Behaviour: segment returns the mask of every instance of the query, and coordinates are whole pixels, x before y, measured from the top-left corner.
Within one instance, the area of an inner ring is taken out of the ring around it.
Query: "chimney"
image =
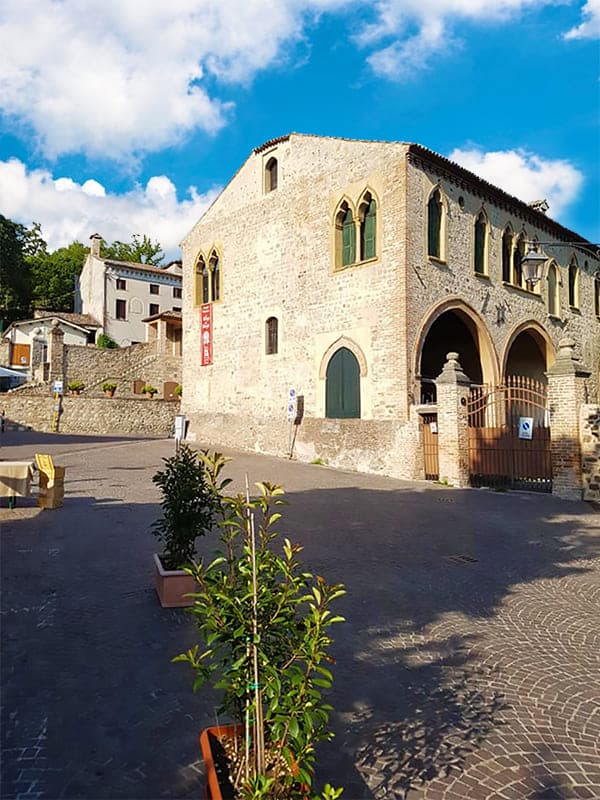
[[[91,245],[91,255],[96,258],[100,258],[100,247],[103,240],[99,233],[95,233],[90,237]]]

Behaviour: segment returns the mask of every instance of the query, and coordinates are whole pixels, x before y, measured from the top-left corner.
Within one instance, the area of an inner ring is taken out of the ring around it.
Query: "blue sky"
[[[547,197],[551,216],[594,242],[600,241],[600,50],[600,0],[383,0],[365,5],[346,0],[153,0],[144,11],[137,0],[3,0],[0,15],[0,213],[28,225],[38,220],[51,249],[99,232],[109,241],[144,233],[161,242],[169,257],[178,257],[178,242],[249,154],[265,140],[292,131],[353,138],[416,141],[456,161],[526,201]]]

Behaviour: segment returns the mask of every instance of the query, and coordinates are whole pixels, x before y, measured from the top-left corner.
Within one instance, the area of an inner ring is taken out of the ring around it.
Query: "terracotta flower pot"
[[[155,580],[155,587],[162,607],[183,607],[193,605],[193,600],[185,595],[198,590],[197,585],[193,578],[183,570],[165,570],[158,554],[154,554],[154,560],[155,570],[154,574]]]

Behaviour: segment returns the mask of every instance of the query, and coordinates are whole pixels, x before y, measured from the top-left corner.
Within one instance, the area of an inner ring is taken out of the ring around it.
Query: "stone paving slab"
[[[343,472],[240,452],[228,469],[241,490],[245,477],[282,482],[288,493],[284,532],[303,544],[306,566],[349,588],[338,608],[348,619],[336,634],[336,680],[332,694],[336,739],[320,748],[317,786],[327,780],[346,787],[344,797],[413,800],[523,800],[600,798],[600,517],[586,504],[561,501],[546,495],[468,491]],[[174,445],[170,440],[51,436],[24,431],[0,435],[0,458],[31,457],[36,451],[50,452],[67,467],[65,505],[56,511],[38,511],[33,499],[20,500],[16,510],[0,509],[2,675],[1,798],[201,798],[203,772],[196,739],[200,729],[214,720],[215,697],[191,693],[191,674],[169,659],[195,642],[194,626],[184,611],[160,609],[151,584],[151,556],[156,544],[148,529],[158,512],[158,494],[150,479]]]

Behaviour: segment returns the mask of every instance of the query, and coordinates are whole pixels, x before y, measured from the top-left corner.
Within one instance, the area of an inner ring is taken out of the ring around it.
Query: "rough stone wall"
[[[346,470],[381,474],[410,480],[422,478],[422,470],[418,414],[406,422],[384,420],[328,419],[304,418],[300,424],[292,427],[293,457],[301,461],[311,462],[318,458],[327,465]],[[191,440],[215,447],[223,446],[273,454],[284,457],[290,454],[290,425],[280,418],[272,419],[256,416],[242,416],[237,414],[193,413],[189,415]]]
[[[176,401],[150,400],[145,399],[89,398],[79,396],[64,398],[62,403],[63,409],[58,430],[62,433],[152,435],[166,436],[172,434],[175,416],[179,413],[180,403]],[[0,395],[0,410],[4,409],[7,426],[21,425],[45,432],[50,432],[54,405],[54,399],[49,393],[45,396],[16,394]]]
[[[594,280],[591,270],[580,269],[579,310],[571,309],[568,304],[568,266],[575,251],[580,268],[586,259],[581,253],[565,247],[544,246],[544,251],[557,260],[560,274],[560,318],[548,316],[547,283],[543,278],[536,293],[503,283],[501,253],[503,232],[509,223],[516,234],[522,231],[527,240],[554,241],[557,237],[543,228],[543,219],[537,227],[517,214],[516,209],[500,208],[492,199],[484,197],[464,183],[423,163],[407,164],[407,224],[408,236],[406,273],[407,285],[407,347],[411,375],[419,370],[418,357],[421,334],[432,313],[441,303],[459,299],[470,307],[484,324],[491,338],[493,366],[484,376],[484,382],[501,378],[507,353],[515,333],[522,324],[534,322],[545,330],[556,350],[560,339],[568,335],[577,342],[577,354],[593,374],[589,384],[591,398],[597,399],[600,364],[600,324],[594,313]],[[446,258],[444,264],[427,256],[427,201],[436,184],[440,186],[444,195],[447,215]],[[489,219],[487,276],[475,275],[473,265],[475,219],[483,207]],[[485,342],[480,340],[480,350],[484,350]]]
[[[582,461],[583,493],[584,500],[600,501],[600,406],[596,405],[586,404],[581,407],[580,422],[580,430]]]
[[[105,381],[112,381],[118,383],[117,394],[126,396],[132,393],[134,380],[141,380],[152,385],[162,393],[163,383],[167,381],[181,382],[181,358],[157,353],[156,342],[149,342],[118,349],[109,349],[92,347],[65,347],[66,381],[83,381],[86,386],[86,393],[92,395],[102,395],[101,384]]]

